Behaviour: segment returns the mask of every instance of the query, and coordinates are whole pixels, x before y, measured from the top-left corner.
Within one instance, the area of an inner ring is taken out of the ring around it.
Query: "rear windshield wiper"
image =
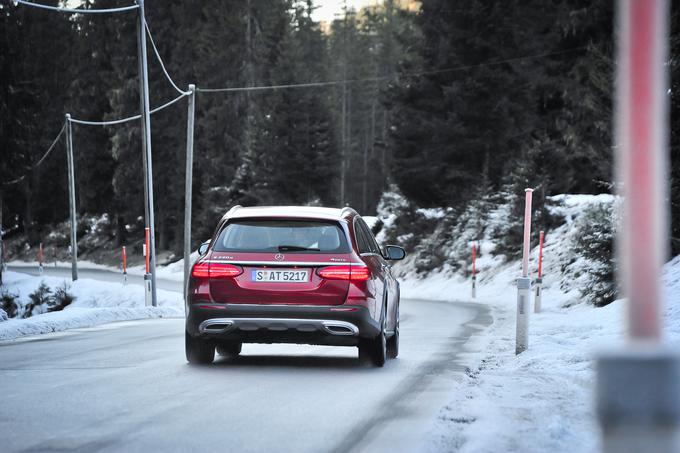
[[[299,246],[291,245],[279,245],[277,250],[281,252],[286,251],[320,251],[320,249],[318,248],[312,248]]]

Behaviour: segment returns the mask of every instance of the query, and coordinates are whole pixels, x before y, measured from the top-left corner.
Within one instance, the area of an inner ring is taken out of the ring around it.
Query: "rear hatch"
[[[208,261],[210,266],[210,296],[217,303],[244,304],[336,305],[344,303],[349,287],[349,279],[328,270],[339,270],[350,265],[350,249],[343,230],[337,222],[313,220],[287,219],[238,219],[230,222],[223,228],[212,247]]]

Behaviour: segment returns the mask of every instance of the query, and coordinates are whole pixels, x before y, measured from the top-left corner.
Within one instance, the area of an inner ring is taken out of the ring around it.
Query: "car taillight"
[[[341,280],[366,281],[371,276],[368,267],[362,266],[329,266],[318,269],[317,273],[320,277],[328,279]]]
[[[214,263],[202,262],[195,265],[192,271],[192,277],[207,278],[233,278],[243,273],[243,269],[239,266],[223,263]]]

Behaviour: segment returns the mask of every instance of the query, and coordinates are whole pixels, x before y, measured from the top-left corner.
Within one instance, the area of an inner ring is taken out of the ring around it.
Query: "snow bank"
[[[479,270],[476,302],[490,306],[494,321],[485,333],[466,345],[467,352],[460,359],[469,367],[462,383],[458,383],[431,429],[428,451],[495,452],[589,452],[599,450],[599,432],[594,410],[595,386],[594,358],[600,351],[623,345],[625,337],[625,301],[618,300],[602,308],[583,303],[580,291],[583,281],[570,275],[565,277],[563,269],[575,257],[569,253],[573,222],[587,205],[614,202],[613,196],[563,195],[558,208],[566,223],[547,234],[544,255],[544,276],[543,311],[538,314],[531,313],[529,350],[515,357],[516,289],[515,280],[520,274],[520,262],[505,263],[484,250],[494,245],[482,243],[482,256],[478,264]],[[471,301],[471,281],[445,268],[423,279],[411,271],[402,272],[401,287],[403,297]],[[663,318],[667,340],[674,347],[680,346],[680,257],[676,257],[664,267],[665,309]],[[533,249],[532,259],[535,266],[538,251]]]
[[[10,293],[18,295],[19,305],[23,307],[29,303],[29,295],[44,281],[52,290],[65,284],[69,286],[68,292],[75,297],[75,301],[62,311],[42,314],[25,319],[12,318],[0,324],[0,340],[10,340],[20,336],[66,330],[72,328],[88,327],[108,322],[155,317],[183,316],[184,312],[182,294],[170,291],[158,290],[158,307],[145,307],[143,287],[139,285],[112,283],[86,279],[80,279],[72,283],[69,279],[50,277],[37,277],[9,271],[3,274],[4,283],[3,288]]]

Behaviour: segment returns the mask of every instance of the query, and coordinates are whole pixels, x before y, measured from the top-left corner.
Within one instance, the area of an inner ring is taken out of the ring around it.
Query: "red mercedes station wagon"
[[[200,257],[193,266],[188,284],[186,330],[186,358],[191,363],[211,363],[216,351],[223,356],[239,355],[243,343],[291,343],[348,346],[358,346],[360,358],[369,360],[377,366],[383,366],[388,357],[397,358],[399,345],[399,284],[391,273],[390,261],[403,259],[406,253],[400,246],[387,246],[382,250],[363,219],[351,208],[338,209],[309,207],[260,207],[244,208],[236,205],[222,218],[212,239],[199,248]]]

